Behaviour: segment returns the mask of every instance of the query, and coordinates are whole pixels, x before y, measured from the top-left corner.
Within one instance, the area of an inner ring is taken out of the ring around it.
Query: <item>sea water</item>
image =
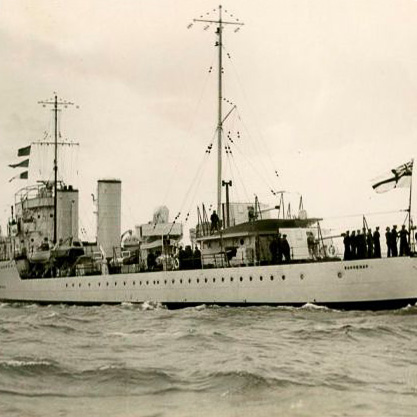
[[[394,311],[371,312],[339,311],[308,305],[301,308],[241,308],[206,306],[174,310],[148,304],[90,307],[4,303],[0,305],[0,416],[121,416],[356,416],[417,416],[417,307],[413,306]]]

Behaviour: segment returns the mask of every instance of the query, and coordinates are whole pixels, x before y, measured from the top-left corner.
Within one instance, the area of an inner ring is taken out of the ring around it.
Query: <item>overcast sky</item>
[[[181,210],[183,221],[188,210],[194,218],[197,203],[216,204],[215,152],[204,154],[214,135],[216,123],[216,73],[208,69],[216,63],[215,28],[200,24],[187,28],[194,18],[216,18],[218,2],[203,0],[71,0],[3,0],[0,4],[0,183],[0,220],[4,228],[16,190],[26,184],[24,180],[7,181],[18,172],[6,166],[17,161],[16,150],[42,138],[51,127],[51,112],[36,103],[52,97],[53,93],[78,105],[64,111],[61,124],[62,135],[80,143],[78,184],[81,200],[81,225],[93,234],[94,220],[91,193],[96,193],[96,181],[101,178],[118,178],[122,180],[122,229],[149,221],[156,206],[168,205],[172,218]],[[342,228],[351,214],[367,214],[371,226],[387,221],[369,214],[404,209],[408,204],[408,190],[397,190],[379,196],[371,188],[373,178],[415,156],[417,148],[417,1],[406,0],[265,0],[261,2],[229,0],[223,3],[226,18],[246,23],[239,32],[228,26],[224,33],[224,97],[238,106],[224,126],[232,139],[232,158],[225,159],[225,179],[233,179],[232,196],[234,200],[252,200],[255,194],[264,202],[276,204],[269,189],[291,191],[286,197],[294,209],[301,194],[309,215],[337,219]],[[391,221],[398,222],[404,218],[403,213]],[[224,101],[226,113],[232,106]],[[413,204],[417,210],[417,191]]]

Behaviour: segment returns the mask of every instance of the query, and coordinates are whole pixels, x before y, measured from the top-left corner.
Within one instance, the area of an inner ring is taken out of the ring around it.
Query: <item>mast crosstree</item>
[[[216,28],[217,41],[215,45],[218,49],[218,109],[217,132],[217,146],[218,150],[217,173],[217,212],[219,216],[221,216],[222,194],[222,147],[223,127],[223,123],[226,118],[223,118],[222,111],[222,103],[223,97],[222,93],[223,85],[223,68],[222,64],[223,40],[223,29],[225,25],[233,25],[242,26],[245,24],[237,20],[233,21],[223,20],[222,11],[222,7],[221,4],[218,8],[218,19],[205,19],[201,18],[192,20],[195,22],[215,24]],[[204,28],[207,29],[208,25]]]
[[[52,110],[54,114],[54,221],[53,244],[57,243],[57,194],[58,172],[58,115],[59,107],[64,106],[62,107],[66,108],[70,105],[74,105],[74,103],[65,100],[59,99],[56,94],[55,94],[53,99],[43,101],[39,101],[38,104],[42,104],[44,108],[48,105],[54,106]]]

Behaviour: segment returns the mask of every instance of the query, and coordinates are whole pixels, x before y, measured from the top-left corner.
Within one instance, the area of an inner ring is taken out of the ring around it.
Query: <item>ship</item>
[[[59,180],[57,150],[60,145],[57,118],[60,107],[72,104],[55,98],[43,104],[52,105],[55,121],[53,179],[25,187],[16,194],[6,236],[0,237],[0,302],[58,303],[81,304],[153,303],[175,308],[202,305],[253,306],[260,305],[283,306],[300,306],[311,304],[339,309],[377,309],[400,308],[417,302],[417,258],[411,250],[401,257],[378,257],[366,256],[343,259],[331,236],[320,226],[321,219],[308,217],[301,200],[297,215],[286,216],[282,202],[271,209],[263,206],[256,197],[254,202],[236,203],[229,201],[228,188],[231,184],[222,176],[223,123],[234,109],[223,111],[222,78],[223,30],[230,25],[241,26],[242,22],[225,20],[220,5],[215,19],[194,19],[195,23],[214,24],[218,51],[217,192],[217,211],[208,209],[203,205],[198,210],[198,223],[191,233],[192,246],[181,247],[183,232],[181,222],[169,220],[169,211],[164,207],[157,208],[151,221],[121,234],[120,222],[121,200],[121,180],[111,178],[99,180],[97,188],[97,238],[95,242],[82,241],[78,235],[78,189]],[[284,240],[289,242],[288,251],[278,250]],[[411,189],[410,185],[409,227],[411,231]],[[19,156],[27,155],[30,147],[19,150]],[[271,217],[271,210],[278,210],[278,216]],[[227,198],[223,203],[223,188]],[[412,169],[404,174],[411,177]],[[396,185],[401,176],[395,175]]]

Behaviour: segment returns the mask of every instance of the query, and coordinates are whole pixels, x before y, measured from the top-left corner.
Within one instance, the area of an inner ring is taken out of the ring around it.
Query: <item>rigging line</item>
[[[252,162],[244,153],[237,144],[234,144],[235,149],[239,152],[239,153],[246,161],[252,168],[253,170],[258,176],[263,183],[267,186],[269,190],[272,190],[273,189],[270,185],[269,181],[266,180],[261,172],[258,170],[256,165],[252,163]]]
[[[209,79],[212,73],[213,64],[217,56],[217,52],[214,50],[211,62],[210,69],[207,73],[205,77],[201,91],[197,102],[197,106],[193,106],[194,112],[194,116],[190,119],[191,121],[188,126],[186,130],[186,135],[188,138],[191,137],[192,131],[194,130],[194,126],[196,122],[196,116],[201,108],[201,104],[207,88]],[[178,171],[179,164],[182,163],[178,157],[176,164],[174,168],[174,175],[172,175],[168,185],[163,200],[164,202],[167,201],[169,193],[172,189],[173,182],[176,177],[175,173]],[[186,140],[185,140],[182,146],[180,154],[183,154],[184,148],[189,145]]]
[[[248,137],[251,141],[250,140],[253,149],[257,151],[256,144],[255,146],[255,142],[252,137],[252,136],[249,131],[238,110],[238,115],[244,129]],[[262,175],[263,180],[268,186],[271,190],[274,188],[272,182],[269,181],[268,178],[270,176],[266,167],[264,164],[261,164],[262,168],[263,168],[264,172]],[[261,153],[257,152],[258,156],[263,159]],[[265,147],[266,154],[269,156],[268,148],[267,150]],[[270,172],[272,172],[276,171],[276,169],[272,169],[274,170]]]
[[[184,196],[182,203],[181,203],[179,212],[182,213],[183,210],[186,205],[188,199],[191,194],[191,192],[194,188],[194,184],[198,183],[198,179],[202,174],[209,158],[209,153],[208,155],[205,151],[202,162],[199,165],[199,167],[187,191]]]
[[[211,146],[213,142],[217,132],[217,128],[216,128],[213,133],[211,140],[204,153],[202,160],[199,165],[199,167],[195,175],[194,176],[181,204],[181,212],[182,210],[186,204],[188,195],[190,195],[192,190],[194,186],[194,183],[198,181],[199,176],[202,175],[201,171],[203,171],[204,167],[208,160],[211,153]]]
[[[234,174],[234,170],[232,164],[232,162],[236,162],[233,159],[233,154],[231,154],[227,153],[227,157],[229,168],[231,175],[232,183],[237,185],[238,181],[235,179],[238,178],[240,182],[242,178],[240,178]],[[234,201],[240,202],[239,187],[234,187],[233,186],[231,192],[232,196],[236,195],[236,200]],[[245,188],[243,184],[241,188]],[[244,189],[244,193],[245,193],[245,189]]]
[[[233,60],[227,50],[225,48],[225,52],[229,55],[227,55],[229,59],[236,78],[244,99],[248,106],[248,107],[253,115],[255,115],[254,119],[256,124],[257,119],[258,119],[254,111],[250,101],[248,99],[244,88],[240,78],[237,70],[234,64]],[[262,142],[268,156],[268,160],[271,165],[272,171],[273,172],[274,172],[276,168],[276,164],[274,164],[274,162],[271,157],[272,154],[259,128],[260,127],[256,127],[258,134],[259,137]],[[248,131],[247,127],[246,130]]]
[[[243,180],[243,176],[241,174],[238,166],[234,157],[233,158],[233,154],[230,155],[232,155],[231,160],[233,163],[237,172],[237,178],[239,178],[239,182],[240,182],[244,193],[246,198],[250,201],[249,193],[248,193],[247,189]]]
[[[194,194],[192,197],[188,206],[186,221],[188,220],[189,214],[191,211],[192,207],[195,203],[195,202],[198,190],[199,192],[201,182],[204,176],[203,175],[205,171],[204,169],[203,169],[199,178],[196,184],[195,191],[194,189]],[[204,166],[206,167],[209,165],[207,164]],[[208,158],[207,159],[208,161]]]

